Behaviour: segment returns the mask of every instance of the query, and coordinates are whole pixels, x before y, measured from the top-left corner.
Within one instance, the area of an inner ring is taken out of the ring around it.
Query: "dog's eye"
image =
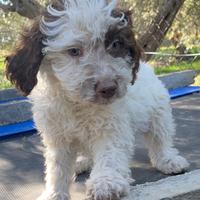
[[[67,51],[70,56],[75,57],[81,56],[83,53],[81,49],[79,48],[70,48],[72,49],[68,49]]]
[[[113,42],[112,45],[112,49],[116,50],[120,50],[122,46],[122,42],[121,42],[118,40],[117,40]]]

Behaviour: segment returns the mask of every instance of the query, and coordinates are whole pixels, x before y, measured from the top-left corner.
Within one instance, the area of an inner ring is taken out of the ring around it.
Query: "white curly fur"
[[[40,68],[37,85],[33,90],[30,96],[33,103],[33,115],[37,128],[41,134],[45,148],[46,172],[46,184],[45,191],[37,200],[70,200],[69,187],[75,168],[77,152],[82,152],[88,159],[89,164],[77,169],[80,172],[93,165],[90,177],[87,183],[88,195],[95,200],[110,199],[119,199],[129,193],[129,187],[130,175],[129,162],[134,152],[134,146],[135,134],[144,134],[152,165],[166,174],[179,173],[188,168],[188,162],[182,157],[178,155],[178,151],[173,146],[172,138],[176,132],[171,112],[169,96],[167,91],[155,75],[152,69],[146,64],[141,62],[136,82],[133,86],[129,84],[131,80],[131,71],[127,64],[127,60],[122,58],[113,58],[105,52],[101,46],[93,51],[93,46],[87,46],[87,53],[78,61],[62,52],[72,46],[94,43],[95,38],[103,39],[108,26],[116,23],[121,19],[113,19],[110,15],[111,10],[116,6],[116,1],[112,1],[109,5],[105,0],[86,0],[64,1],[66,7],[66,11],[57,11],[51,7],[48,8],[50,14],[61,17],[51,24],[42,20],[40,29],[48,36],[56,35],[43,42],[47,45],[45,51],[46,55]],[[86,82],[91,79],[91,71],[94,83],[106,77],[121,76],[120,88],[118,97],[107,103],[101,101],[97,103],[93,102],[94,93],[91,81]]]

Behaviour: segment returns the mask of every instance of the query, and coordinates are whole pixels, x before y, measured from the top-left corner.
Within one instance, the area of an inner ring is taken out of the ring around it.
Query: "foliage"
[[[189,49],[196,45],[199,45],[200,41],[200,1],[190,0],[185,0],[185,1],[182,7],[179,11],[176,17],[172,26],[167,35],[166,40],[168,41],[169,45],[172,45],[171,41],[170,41],[176,31],[180,33],[181,37],[179,42],[185,44],[187,47]],[[122,4],[129,8],[129,9],[133,10],[133,17],[134,27],[137,33],[140,34],[145,31],[148,25],[152,22],[153,18],[161,5],[163,4],[164,0],[125,0]]]
[[[15,42],[21,31],[23,26],[28,24],[29,22],[29,20],[25,18],[20,16],[19,14],[11,12],[4,12],[4,11],[0,9],[0,14],[1,18],[0,23],[0,50],[5,49],[9,50],[10,49],[15,45]],[[46,2],[50,0],[38,0],[39,3],[43,4],[48,3]]]
[[[4,58],[2,57],[0,57],[0,89],[4,89],[12,87],[11,83],[6,79],[4,72]]]
[[[1,10],[0,9],[0,14],[1,18],[0,23],[0,45],[1,49],[10,49],[14,45],[16,38],[17,38],[22,26],[28,21],[24,18],[21,18],[18,14],[14,13],[5,13]]]
[[[200,1],[190,0],[186,0],[183,7],[181,9],[176,17],[176,18],[172,27],[167,36],[169,38],[171,38],[176,30],[177,31],[181,34],[180,42],[186,45],[188,49],[192,48],[194,46],[199,45],[200,41]]]

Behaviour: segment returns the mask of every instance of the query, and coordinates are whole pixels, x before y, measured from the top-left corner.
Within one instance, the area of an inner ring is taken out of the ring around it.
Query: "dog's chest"
[[[74,139],[78,139],[82,142],[92,140],[100,136],[105,135],[103,136],[108,136],[114,132],[117,134],[117,132],[122,132],[122,131],[126,126],[127,128],[126,129],[130,126],[128,117],[127,116],[128,113],[122,114],[120,114],[121,112],[116,113],[116,112],[109,111],[111,112],[107,112],[104,110],[92,110],[88,109],[87,111],[81,110],[71,113],[70,121],[68,117],[67,116],[65,122],[68,127],[67,129],[68,129],[65,133],[65,134],[68,138],[69,136]]]

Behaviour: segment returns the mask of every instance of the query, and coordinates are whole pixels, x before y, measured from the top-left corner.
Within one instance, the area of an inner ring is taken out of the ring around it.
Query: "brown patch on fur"
[[[125,19],[128,21],[128,25],[125,27],[121,27],[117,25],[115,26],[111,26],[105,36],[105,48],[107,49],[108,53],[114,57],[120,57],[124,58],[127,56],[131,57],[131,63],[129,64],[134,64],[132,70],[132,74],[133,78],[131,83],[134,84],[134,83],[136,79],[136,75],[138,71],[139,68],[142,49],[141,48],[138,44],[135,38],[132,28],[131,12],[129,11],[115,10],[111,13],[113,17],[119,17],[123,14],[121,14],[122,11],[125,15]],[[118,48],[108,48],[114,41],[118,41]]]
[[[132,19],[131,15],[132,17],[132,12],[130,10],[126,10],[118,9],[117,10],[113,10],[111,14],[111,16],[115,18],[123,16],[122,15],[123,12],[125,14],[125,18],[128,22],[128,25],[132,27]]]
[[[65,10],[64,9],[64,7],[63,0],[52,0],[52,3],[51,3],[53,7],[54,8],[59,11]]]
[[[15,84],[16,88],[20,90],[24,95],[28,95],[36,84],[37,84],[37,75],[39,68],[39,67],[44,56],[43,57],[42,50],[43,46],[42,42],[43,36],[39,29],[39,20],[36,20],[31,27],[27,28],[25,28],[23,34],[22,32],[21,38],[14,52],[6,58],[6,75],[9,80],[14,84]]]

